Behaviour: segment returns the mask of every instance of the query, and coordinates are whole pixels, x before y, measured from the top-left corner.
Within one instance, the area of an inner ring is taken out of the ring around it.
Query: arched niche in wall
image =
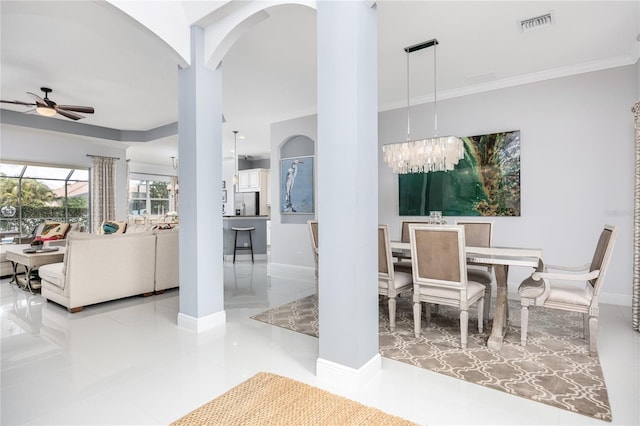
[[[281,223],[304,224],[315,217],[316,208],[315,197],[315,178],[316,174],[315,153],[315,142],[307,136],[297,135],[289,138],[281,144],[279,150],[278,179],[278,206],[280,213]]]

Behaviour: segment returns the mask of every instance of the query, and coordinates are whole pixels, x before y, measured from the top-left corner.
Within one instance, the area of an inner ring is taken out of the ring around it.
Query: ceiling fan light
[[[56,111],[52,108],[40,106],[36,108],[36,111],[41,115],[49,117],[54,116],[56,113]]]

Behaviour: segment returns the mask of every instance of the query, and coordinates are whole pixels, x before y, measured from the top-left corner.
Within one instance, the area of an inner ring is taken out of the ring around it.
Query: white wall
[[[127,175],[126,150],[124,146],[118,147],[114,142],[105,142],[96,139],[80,136],[2,124],[0,128],[0,159],[4,161],[12,161],[88,168],[92,167],[93,161],[87,154],[120,158],[116,167],[116,220],[126,220],[128,208],[127,203]]]
[[[630,305],[632,281],[632,237],[634,165],[633,116],[630,111],[638,92],[638,64],[634,65],[504,89],[438,102],[439,135],[469,136],[511,130],[521,130],[521,217],[494,217],[496,225],[494,239],[496,245],[543,248],[546,262],[560,264],[580,264],[591,260],[599,233],[605,223],[619,226],[619,234],[602,297],[603,302]],[[273,262],[313,267],[306,226],[279,225],[279,215],[273,208],[272,255]],[[392,238],[399,238],[398,191],[397,179],[379,155],[379,222],[389,224]],[[380,112],[379,125],[379,144],[401,141],[406,137],[406,118],[405,109]],[[315,140],[315,116],[304,119],[274,124],[272,128],[272,152],[276,153],[278,143],[296,133],[305,134]],[[416,138],[433,135],[433,119],[432,104],[412,107],[412,136]],[[529,273],[526,269],[511,268],[509,281],[516,284]],[[273,198],[279,197],[278,183],[272,183]],[[272,165],[278,160],[272,156]],[[452,223],[456,218],[447,217]]]

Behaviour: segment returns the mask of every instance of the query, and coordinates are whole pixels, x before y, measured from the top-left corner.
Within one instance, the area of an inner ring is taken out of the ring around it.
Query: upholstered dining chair
[[[392,255],[397,259],[394,264],[395,270],[412,274],[411,268],[412,268],[411,256],[406,254],[402,252],[397,252]],[[409,234],[409,225],[414,224],[428,224],[427,220],[401,220],[401,226],[400,241],[406,243],[410,243]]]
[[[412,277],[409,273],[403,272],[397,272],[394,270],[393,259],[390,244],[388,225],[379,225],[378,230],[378,265],[379,287],[378,285],[379,295],[388,297],[388,304],[390,331],[395,331],[396,325],[396,299],[399,294],[412,288]]]
[[[464,226],[465,236],[465,245],[468,247],[491,247],[493,243],[493,221],[467,221],[459,220],[454,223]],[[492,285],[494,278],[493,268],[490,266],[484,266],[471,263],[467,263],[467,275],[468,279],[485,285],[484,309],[484,313],[483,317],[485,321],[489,321],[492,292]]]
[[[617,234],[617,227],[609,225],[605,225],[601,233],[591,262],[580,266],[573,267],[553,265],[544,265],[542,261],[535,272],[521,283],[518,290],[521,300],[521,345],[526,347],[527,339],[529,310],[529,306],[539,306],[547,308],[583,313],[584,322],[583,337],[587,337],[588,328],[589,356],[595,356],[597,352],[596,344],[599,308],[598,299],[611,257]]]
[[[461,347],[466,349],[467,343],[469,308],[477,302],[478,316],[478,330],[481,334],[483,327],[483,310],[485,285],[467,279],[464,227],[459,225],[424,225],[410,224],[409,231],[412,258],[414,317],[415,336],[419,338],[421,331],[421,313],[422,303],[426,302],[426,316],[428,321],[430,316],[430,304],[454,306],[460,310]]]
[[[318,293],[318,232],[318,220],[309,220],[307,221],[310,234],[310,238],[315,267],[315,281],[316,293]]]

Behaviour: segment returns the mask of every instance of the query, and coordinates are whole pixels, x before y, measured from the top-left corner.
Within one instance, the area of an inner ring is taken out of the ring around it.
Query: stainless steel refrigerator
[[[245,216],[255,216],[260,215],[259,206],[259,192],[244,192],[242,193],[235,193],[235,206],[236,215]]]

